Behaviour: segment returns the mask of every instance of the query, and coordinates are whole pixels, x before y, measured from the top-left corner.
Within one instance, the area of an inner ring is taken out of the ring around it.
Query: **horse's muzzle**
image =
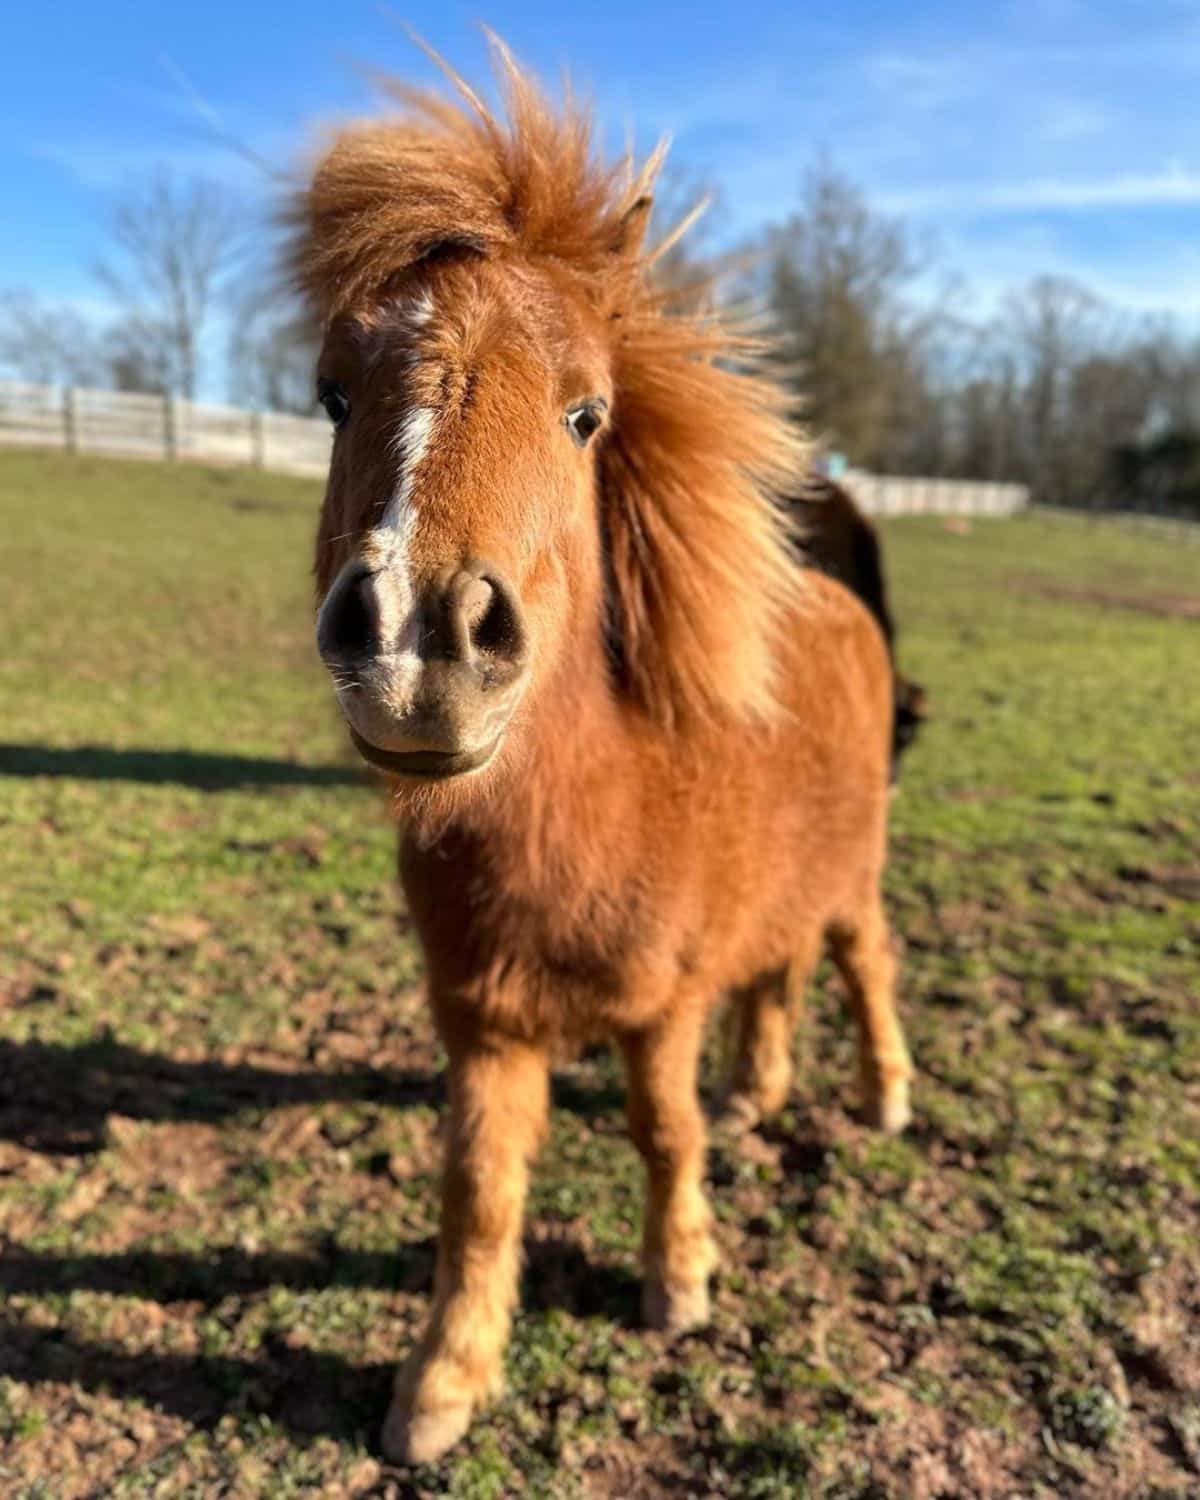
[[[318,614],[317,647],[331,675],[356,746],[367,761],[392,774],[420,780],[442,780],[483,768],[498,748],[527,676],[529,652],[521,608],[514,590],[494,566],[474,559],[414,590],[402,573],[386,566],[374,570],[357,560],[346,565],[333,584]]]

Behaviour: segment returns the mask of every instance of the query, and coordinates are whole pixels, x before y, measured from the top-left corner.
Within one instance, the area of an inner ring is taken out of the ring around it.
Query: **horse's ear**
[[[619,224],[613,247],[614,254],[623,259],[635,260],[642,252],[653,206],[653,197],[644,193],[636,199],[623,216]]]

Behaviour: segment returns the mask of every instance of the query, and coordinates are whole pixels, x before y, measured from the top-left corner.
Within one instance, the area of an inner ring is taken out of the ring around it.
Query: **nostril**
[[[523,654],[523,636],[518,613],[506,587],[497,580],[481,578],[477,582],[468,627],[473,648],[479,653],[496,659],[516,663]]]
[[[372,576],[364,571],[344,581],[322,611],[318,629],[318,646],[322,656],[342,661],[366,658],[376,654],[378,639],[378,620],[375,606]]]
[[[470,577],[465,579],[458,595],[458,607],[463,624],[473,645],[477,631],[492,605],[495,590],[485,577]]]
[[[524,664],[527,652],[526,638],[520,608],[513,590],[499,575],[479,563],[468,562],[448,577],[444,575],[433,583],[425,597],[420,651],[423,657],[473,667],[484,686],[498,686],[511,681]]]

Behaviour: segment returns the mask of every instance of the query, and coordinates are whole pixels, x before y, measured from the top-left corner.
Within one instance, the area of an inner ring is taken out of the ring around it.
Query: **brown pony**
[[[731,1106],[753,1120],[780,1108],[790,1087],[792,1025],[805,982],[826,940],[847,983],[860,1034],[865,1114],[888,1131],[907,1122],[910,1064],[894,1006],[894,961],[881,899],[892,704],[888,651],[874,620],[840,584],[797,568],[774,496],[792,489],[806,459],[781,389],[756,366],[756,347],[718,319],[668,314],[653,289],[643,242],[658,154],[640,172],[598,164],[581,110],[555,111],[497,43],[508,111],[497,116],[458,78],[459,102],[397,88],[400,117],[348,129],[331,143],[297,209],[294,266],[325,328],[318,392],[338,430],[317,541],[318,641],[358,751],[388,778],[401,833],[401,878],[426,956],[432,1011],[449,1059],[449,1116],[438,1270],[429,1327],[400,1374],[382,1440],[388,1455],[415,1463],[443,1453],[497,1389],[515,1296],[526,1176],[547,1121],[550,1060],[590,1038],[614,1037],[627,1065],[629,1128],[647,1167],[644,1315],[653,1327],[676,1330],[704,1322],[716,1250],[703,1189],[705,1139],[696,1074],[706,1016],[719,996],[732,993],[740,1018]]]

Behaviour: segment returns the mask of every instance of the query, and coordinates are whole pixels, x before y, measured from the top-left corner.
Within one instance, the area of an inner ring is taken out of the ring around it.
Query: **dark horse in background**
[[[896,661],[896,626],[889,602],[879,532],[840,484],[814,471],[802,491],[784,502],[795,524],[797,538],[807,564],[843,583],[865,604],[881,628],[892,665],[894,685],[893,779],[898,771],[900,755],[912,744],[928,712],[925,688],[900,673]]]

